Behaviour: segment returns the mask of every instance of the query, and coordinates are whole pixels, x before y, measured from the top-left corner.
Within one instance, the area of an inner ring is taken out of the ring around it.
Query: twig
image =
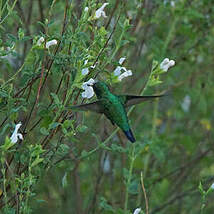
[[[170,177],[174,175],[180,171],[187,169],[185,168],[190,168],[194,165],[198,165],[196,163],[200,161],[200,160],[208,155],[211,151],[212,150],[208,149],[207,150],[198,155],[194,158],[188,162],[182,165],[167,173],[153,181],[152,184],[153,185],[159,182],[165,178]]]
[[[141,184],[143,191],[145,200],[146,208],[146,214],[149,214],[149,210],[148,201],[145,189],[144,184],[143,178],[143,174],[141,171]]]
[[[87,210],[86,213],[95,213],[97,198],[99,194],[99,189],[101,181],[103,177],[103,170],[101,168],[99,163],[101,159],[102,154],[101,154],[99,159],[97,173],[97,178],[96,183],[94,189],[93,198],[92,196],[91,204],[89,205]],[[104,162],[107,156],[107,153],[106,153],[104,158]]]
[[[44,18],[43,9],[42,1],[40,0],[38,0],[39,11],[40,15],[40,21],[43,22],[44,22]],[[42,29],[43,31],[43,28]]]
[[[162,204],[162,205],[158,207],[153,210],[152,210],[151,214],[159,213],[162,210],[168,206],[173,204],[175,202],[180,199],[184,199],[183,198],[195,193],[197,191],[198,191],[196,187],[192,187],[194,188],[191,188],[186,191],[176,195],[170,199],[166,202]]]
[[[98,55],[94,63],[93,62],[93,66],[96,65],[97,62],[100,56],[103,52],[107,46],[109,41],[110,41],[110,40],[112,36],[115,31],[117,25],[121,15],[121,13],[119,13],[119,15],[113,29],[109,37],[106,41],[106,42],[101,50]],[[99,73],[99,71],[95,76],[94,78],[96,78]]]
[[[73,172],[73,178],[76,194],[76,206],[77,214],[81,214],[82,212],[82,206],[83,208],[82,204],[83,204],[81,192],[80,185],[80,180],[78,172],[79,162],[76,162],[76,166],[74,171]]]
[[[42,65],[41,74],[40,80],[37,93],[36,100],[36,105],[37,105],[39,100],[41,87],[42,85],[43,75],[45,70],[44,66],[45,56],[44,56]]]
[[[105,27],[105,29],[107,29],[111,22],[113,16],[115,12],[119,5],[120,0],[116,0],[115,6],[114,7],[110,15],[110,17]]]

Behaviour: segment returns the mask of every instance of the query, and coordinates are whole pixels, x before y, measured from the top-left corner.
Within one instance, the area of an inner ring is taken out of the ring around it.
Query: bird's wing
[[[77,105],[69,107],[69,109],[80,111],[90,111],[98,113],[103,113],[102,106],[101,108],[100,101],[94,101],[96,102],[89,103],[87,104]]]
[[[120,95],[118,96],[120,100],[126,108],[127,107],[134,105],[139,104],[142,102],[152,100],[152,99],[161,97],[165,96],[164,94],[162,95],[158,95],[144,96],[128,95]]]

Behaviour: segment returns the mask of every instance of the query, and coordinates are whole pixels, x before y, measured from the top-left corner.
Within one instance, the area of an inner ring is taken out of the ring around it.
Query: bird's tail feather
[[[133,144],[136,140],[130,128],[129,130],[125,131],[124,132],[127,138],[128,138]]]

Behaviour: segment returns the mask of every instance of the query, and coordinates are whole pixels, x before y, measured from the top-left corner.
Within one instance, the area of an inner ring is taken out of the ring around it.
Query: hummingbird
[[[117,95],[112,93],[106,83],[102,81],[98,81],[93,84],[88,86],[92,86],[97,98],[97,101],[91,103],[73,106],[72,105],[71,109],[76,109],[82,111],[90,111],[102,114],[104,114],[111,122],[114,126],[116,124],[124,133],[130,142],[134,143],[136,140],[130,127],[126,110],[126,108],[140,103],[145,101],[164,96],[165,95],[140,96],[134,95]]]

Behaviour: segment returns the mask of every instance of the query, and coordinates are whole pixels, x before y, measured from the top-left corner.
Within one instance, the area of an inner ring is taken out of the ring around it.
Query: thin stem
[[[155,137],[156,133],[156,126],[157,128],[156,123],[156,122],[158,115],[158,100],[155,100],[153,112],[152,126],[151,137],[152,141]]]
[[[162,50],[162,57],[164,57],[168,46],[169,46],[169,44],[173,37],[177,21],[178,21],[178,20],[177,16],[176,19],[175,17],[172,23],[166,39]],[[156,120],[158,116],[158,103],[159,105],[158,98],[155,102],[153,112],[152,129],[151,136],[152,140],[155,138],[156,134]]]
[[[149,214],[149,210],[148,201],[145,189],[144,184],[143,178],[143,174],[141,171],[141,184],[144,195],[146,207],[146,214]]]
[[[135,156],[135,144],[131,145],[133,146],[132,149],[131,158],[130,158],[131,160],[130,165],[128,178],[126,186],[125,202],[124,207],[124,212],[125,214],[127,213],[127,209],[128,205],[129,194],[128,192],[131,181],[133,168],[134,162],[136,157]]]
[[[27,187],[26,198],[25,202],[24,211],[26,214],[28,211],[28,203],[31,191],[30,193],[30,188],[32,181],[33,183],[32,178],[31,168],[32,160],[32,155],[30,155],[30,157],[28,169],[29,182]]]
[[[17,75],[21,72],[25,64],[24,62],[22,65],[16,73],[7,81],[3,84],[1,85],[1,89],[2,88],[7,84],[13,80],[14,80]]]
[[[18,0],[15,0],[13,3],[13,4],[8,13],[2,20],[1,18],[0,26],[2,24],[11,13],[13,10]],[[8,6],[9,2],[8,4],[9,1],[8,1],[4,3],[4,6],[2,12],[3,14],[4,9]]]
[[[3,192],[5,204],[7,205],[7,196],[6,181],[6,170],[3,163],[2,164],[2,170],[1,171],[3,175]]]

